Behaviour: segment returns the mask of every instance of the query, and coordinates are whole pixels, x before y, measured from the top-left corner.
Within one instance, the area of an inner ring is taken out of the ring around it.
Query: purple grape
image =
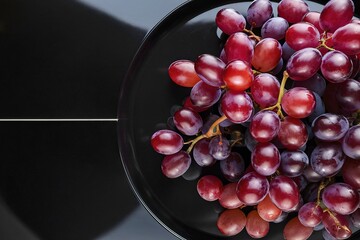
[[[326,86],[326,81],[320,74],[316,73],[315,75],[308,79],[303,81],[294,81],[292,87],[303,87],[316,93],[320,96],[321,96],[324,94]]]
[[[191,102],[196,106],[201,107],[209,107],[213,105],[220,99],[221,95],[221,89],[216,87],[211,86],[202,81],[199,81],[199,82],[195,84],[191,90],[190,95]]]
[[[220,135],[213,137],[210,141],[209,145],[210,153],[213,157],[214,158],[218,160],[223,160],[229,157],[231,152],[231,148],[228,139],[221,135]]]
[[[288,21],[290,23],[296,23],[301,21],[306,13],[309,12],[309,8],[306,2],[302,0],[281,0],[278,6],[278,16],[282,17]]]
[[[342,142],[342,148],[344,152],[348,157],[359,160],[360,158],[360,125],[355,125],[350,128],[346,134]]]
[[[351,76],[353,67],[350,58],[342,52],[335,50],[336,51],[331,51],[326,53],[322,58],[321,68],[321,72],[325,79],[333,83],[338,83],[343,82],[349,78]]]
[[[349,79],[337,85],[336,98],[339,104],[342,108],[347,110],[351,112],[356,111],[360,109],[360,82],[353,79]]]
[[[164,157],[161,164],[161,168],[162,172],[166,177],[171,178],[176,178],[182,175],[189,169],[191,162],[191,158],[189,154],[185,151],[180,151],[172,155],[168,155]]]
[[[309,162],[308,156],[302,151],[298,150],[296,151],[283,151],[281,154],[280,172],[284,175],[291,177],[295,177],[299,176],[303,173],[305,168],[308,166]]]
[[[288,73],[290,78],[296,81],[302,81],[310,78],[315,75],[320,68],[322,57],[320,51],[314,48],[305,48],[295,52],[290,58],[287,63],[286,70]]]
[[[205,139],[202,139],[195,144],[193,150],[193,157],[195,161],[199,166],[204,167],[213,165],[216,161],[216,159],[214,159],[210,153],[210,150],[209,146],[210,140],[203,138]]]
[[[264,38],[273,38],[277,40],[282,40],[285,36],[286,30],[288,29],[289,25],[289,24],[284,18],[280,17],[275,17],[271,18],[265,22],[261,29],[261,36]]]
[[[270,19],[273,13],[272,5],[270,1],[268,0],[254,0],[250,5],[248,8],[247,13],[247,20],[250,25],[255,28],[261,27],[268,19]]]
[[[224,160],[223,159],[220,163],[220,168],[221,172],[226,179],[231,182],[235,182],[239,181],[241,177],[245,170],[245,162],[243,158],[239,153],[235,152],[231,152],[229,157]]]
[[[319,22],[322,29],[326,31],[333,32],[340,27],[345,25],[350,22],[353,16],[354,10],[354,3],[350,0],[330,0],[324,7],[321,12],[320,15]]]
[[[331,142],[340,140],[345,135],[349,128],[349,123],[347,119],[343,116],[330,113],[326,113],[319,116],[313,121],[312,125],[312,129],[315,136],[319,139],[323,141]]]
[[[314,171],[312,167],[309,164],[304,170],[303,174],[306,179],[308,180],[306,181],[313,182],[313,183],[320,182],[323,178],[323,176]]]

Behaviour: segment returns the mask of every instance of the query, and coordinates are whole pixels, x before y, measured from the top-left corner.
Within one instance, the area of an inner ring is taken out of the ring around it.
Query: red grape
[[[240,32],[238,32],[231,35],[230,35],[226,42],[224,47],[228,62],[230,62],[234,60],[241,60],[250,63],[254,53],[254,47],[251,41],[248,36],[244,33]]]
[[[266,73],[263,73],[256,76],[251,87],[251,93],[252,97],[256,103],[260,105],[261,108],[264,108],[269,107],[275,104],[276,104],[278,97],[280,89],[280,85],[278,79],[277,81],[276,77],[270,74]]]
[[[350,23],[346,25],[337,29],[332,36],[333,49],[334,48],[348,55],[352,55],[359,54],[360,52],[360,24],[354,23]]]
[[[350,185],[355,189],[358,191],[360,190],[360,166],[359,161],[354,159],[348,158],[346,158],[346,159],[341,171],[342,171],[342,175],[344,182]]]
[[[223,184],[221,180],[217,177],[213,175],[205,175],[198,180],[197,185],[197,192],[199,193],[200,197],[207,201],[214,201],[218,200],[220,196],[223,189]]]
[[[265,237],[268,233],[270,228],[270,224],[259,216],[257,210],[252,210],[252,211],[248,213],[247,217],[246,228],[247,233],[253,238],[261,238]]]
[[[167,130],[163,129],[165,130],[159,130],[152,135],[151,140],[151,144],[154,150],[159,153],[162,154],[167,155],[171,155],[181,150],[183,146],[183,138],[177,133],[171,130]]]
[[[257,70],[261,72],[268,72],[274,69],[277,65],[281,58],[282,54],[282,49],[281,45],[276,39],[272,38],[265,38],[256,44],[254,50],[254,54],[251,63],[253,67]]]
[[[255,148],[251,155],[251,163],[254,170],[261,175],[265,176],[269,176],[275,173],[278,168],[280,164],[280,154],[278,150],[275,145],[269,142],[264,142],[266,143],[258,143]]]
[[[349,128],[349,123],[346,117],[339,115],[330,113],[326,113],[319,116],[313,121],[312,126],[312,130],[315,136],[322,141],[332,142],[333,141],[337,141],[341,139],[345,135]]]
[[[353,16],[354,10],[354,5],[352,1],[350,0],[330,0],[324,7],[321,12],[319,22],[322,29],[326,31],[333,32],[340,27],[350,22]]]
[[[299,220],[302,224],[303,225],[307,227],[314,227],[320,224],[321,222],[322,217],[323,213],[323,209],[317,203],[313,202],[309,202],[305,204],[299,209],[298,216]]]
[[[283,175],[291,177],[296,177],[301,175],[304,171],[307,166],[308,166],[309,162],[308,156],[302,151],[299,150],[295,151],[286,151],[286,150],[281,153],[281,155],[280,170]]]
[[[181,109],[175,112],[173,119],[176,127],[181,133],[191,136],[197,134],[200,130],[203,125],[203,121],[200,115],[196,112],[192,110],[184,108]]]
[[[289,211],[291,210],[299,204],[299,191],[297,186],[295,182],[290,178],[286,176],[280,175],[274,178],[270,181],[269,196],[273,203],[280,209],[284,211]]]
[[[249,64],[241,60],[234,60],[227,65],[224,71],[224,74],[223,79],[225,83],[228,88],[237,91],[243,91],[249,88],[251,85],[253,81],[254,77],[253,72],[250,65]]]
[[[265,176],[263,176],[255,172],[249,172],[242,177],[237,184],[237,190],[236,188],[237,195],[241,202],[242,202],[246,205],[255,205],[262,201],[268,193],[269,189],[269,183]]]
[[[278,136],[279,140],[284,147],[290,150],[296,150],[304,146],[307,141],[308,137],[307,130],[305,124],[300,120],[299,119],[288,116],[284,118],[285,119],[281,122],[278,134]]]
[[[232,236],[236,235],[241,232],[244,228],[246,224],[247,219],[245,215],[242,210],[241,210],[237,208],[235,209],[227,209],[221,213],[217,221],[217,226],[220,232],[226,236]]]
[[[282,17],[288,21],[290,23],[296,23],[301,21],[303,17],[309,10],[307,3],[302,0],[281,0],[278,6],[278,16]]]
[[[223,77],[223,71],[225,67],[225,63],[220,59],[212,55],[208,54],[203,54],[199,56],[195,62],[195,70],[199,77],[207,84],[214,87],[220,87],[224,85],[224,83],[222,79]]]
[[[287,91],[283,96],[281,101],[281,105],[284,111],[290,116],[296,118],[303,118],[307,117],[311,114],[314,109],[315,105],[315,98],[313,93],[305,88],[300,87],[296,87]]]
[[[260,217],[266,221],[271,222],[275,221],[282,213],[282,212],[271,200],[268,194],[257,206],[257,210]]]
[[[351,76],[353,67],[352,63],[349,57],[347,56],[343,53],[339,51],[335,50],[336,51],[331,51],[325,54],[322,58],[321,68],[321,72],[325,79],[333,83],[338,83],[343,82],[349,78]]]
[[[236,189],[237,183],[233,182],[225,185],[224,185],[222,193],[220,195],[219,199],[218,199],[221,206],[227,209],[233,209],[241,207],[243,204],[239,199],[236,193]]]
[[[253,112],[253,106],[251,98],[250,98],[246,92],[240,92],[229,90],[223,96],[221,100],[221,109],[222,111],[226,116],[229,120],[235,123],[242,123],[247,121],[251,116]]]
[[[325,211],[323,214],[322,221],[326,230],[329,234],[337,239],[346,239],[350,237],[352,233],[349,227],[349,222],[345,216],[339,214],[333,213],[329,211]]]
[[[323,190],[322,195],[322,200],[325,206],[333,212],[343,215],[348,215],[356,211],[359,206],[359,193],[349,185],[344,183],[334,183],[329,185]]]
[[[250,25],[255,28],[257,27],[261,27],[267,20],[271,18],[273,11],[271,3],[269,0],[254,0],[250,5],[248,8],[247,13],[247,20]]]
[[[285,39],[285,40],[290,47],[295,50],[298,50],[309,47],[315,48],[319,45],[320,35],[320,34],[317,28],[313,25],[309,23],[305,22],[300,22],[290,26],[286,32]]]
[[[229,8],[224,8],[219,11],[216,16],[215,21],[218,27],[226,34],[230,35],[234,33],[243,31],[246,25],[246,21],[243,15],[240,14],[240,13],[233,9]]]
[[[193,104],[196,106],[205,108],[213,105],[220,99],[221,95],[221,89],[216,87],[211,86],[202,81],[201,81],[194,85],[194,86],[191,90],[190,94],[190,98]]]
[[[195,63],[189,60],[178,60],[174,62],[169,66],[168,71],[170,78],[177,84],[184,87],[192,87],[198,82],[201,80],[195,71],[194,64]]]
[[[251,134],[256,141],[261,142],[268,142],[272,140],[277,134],[279,130],[280,126],[280,119],[277,114],[272,111],[264,110],[265,111],[260,111],[254,115],[251,122],[249,127],[250,131]]]
[[[359,160],[360,158],[360,125],[355,125],[350,128],[346,134],[342,142],[342,148],[344,152],[348,157]]]
[[[305,240],[309,238],[313,232],[313,228],[302,225],[298,218],[299,217],[293,217],[285,226],[283,230],[283,235],[286,240]]]
[[[318,29],[319,33],[322,33],[324,30],[321,28],[320,23],[320,14],[319,12],[311,11],[304,15],[304,16],[302,20],[303,22],[307,22],[312,24]]]
[[[191,158],[189,154],[184,151],[180,151],[174,154],[165,156],[161,164],[161,169],[164,175],[169,178],[176,178],[182,175],[189,169],[191,162]]]

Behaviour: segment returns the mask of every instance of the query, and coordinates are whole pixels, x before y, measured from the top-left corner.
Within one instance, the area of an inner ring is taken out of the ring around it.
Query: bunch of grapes
[[[253,238],[262,238],[269,232],[270,222],[278,223],[288,218],[289,213],[297,213],[284,227],[283,234],[285,239],[306,239],[315,231],[323,230],[324,239],[347,239],[360,227],[360,76],[360,20],[354,16],[354,3],[350,0],[330,0],[320,12],[311,11],[304,0],[281,0],[277,6],[277,17],[273,12],[273,3],[267,0],[254,0],[248,8],[246,16],[231,8],[222,8],[214,17],[222,42],[217,56],[204,53],[193,61],[185,59],[175,61],[169,66],[168,73],[173,82],[190,90],[182,105],[177,107],[168,122],[169,128],[156,131],[151,138],[151,144],[155,151],[164,155],[161,165],[162,173],[169,178],[197,179],[197,190],[200,197],[207,201],[218,201],[225,210],[220,213],[216,224],[220,232],[226,236],[234,236],[244,230]],[[219,172],[203,175],[201,170],[216,166]]]

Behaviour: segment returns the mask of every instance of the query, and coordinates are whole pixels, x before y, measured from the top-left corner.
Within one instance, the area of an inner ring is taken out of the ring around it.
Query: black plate
[[[170,114],[171,106],[180,105],[190,90],[175,85],[168,76],[167,69],[172,62],[179,59],[186,59],[195,60],[198,55],[205,53],[219,55],[221,42],[216,33],[217,29],[214,21],[217,11],[224,7],[230,7],[234,8],[244,15],[251,1],[207,0],[197,0],[188,2],[180,6],[163,19],[147,36],[136,55],[122,87],[119,108],[119,122],[118,126],[120,153],[130,183],[136,195],[144,206],[157,221],[179,238],[184,239],[218,239],[223,237],[216,227],[216,220],[221,209],[217,203],[206,202],[199,197],[196,191],[196,180],[188,181],[181,177],[177,179],[168,179],[161,173],[160,166],[163,157],[153,151],[150,145],[149,139],[156,130],[166,127],[166,122]],[[270,231],[266,239],[282,239],[282,230],[285,223],[280,224],[271,224]],[[310,9],[320,11],[325,0],[316,2],[308,2]],[[240,235],[228,239],[249,239],[244,230]],[[310,239],[321,239],[321,231],[314,234]],[[277,15],[276,10],[277,3],[273,2],[274,15]]]

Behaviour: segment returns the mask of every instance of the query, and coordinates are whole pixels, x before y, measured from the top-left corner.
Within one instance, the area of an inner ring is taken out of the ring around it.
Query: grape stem
[[[245,28],[243,31],[247,33],[248,35],[249,33],[249,38],[254,38],[257,42],[261,41],[261,38],[258,36],[251,30]]]
[[[283,73],[283,77],[281,82],[279,94],[278,99],[276,104],[270,107],[262,109],[265,110],[274,110],[275,108],[277,109],[277,113],[281,119],[284,119],[284,116],[281,109],[281,101],[283,96],[285,92],[285,87],[287,80],[289,76],[287,72],[288,71],[284,71]]]
[[[330,39],[331,39],[331,35],[330,37],[325,37],[327,36],[327,32],[326,31],[322,34],[322,38],[319,40],[320,44],[317,48],[319,49],[319,48],[323,47],[330,51],[336,50],[335,49],[330,47],[326,45],[326,41]]]
[[[317,205],[320,205],[321,203],[320,197],[321,193],[321,192],[332,180],[333,179],[330,178],[326,179],[322,180],[322,181],[319,186],[317,193]]]
[[[228,118],[224,115],[223,115],[215,121],[210,127],[208,131],[204,134],[200,135],[194,139],[190,141],[186,142],[187,143],[191,143],[187,150],[187,153],[190,153],[197,142],[204,138],[210,138],[217,135],[221,135],[219,124]]]
[[[350,229],[346,226],[341,224],[339,221],[331,211],[327,208],[322,211],[325,212],[329,213],[330,216],[334,221],[337,226],[341,228],[347,232],[352,233]]]

